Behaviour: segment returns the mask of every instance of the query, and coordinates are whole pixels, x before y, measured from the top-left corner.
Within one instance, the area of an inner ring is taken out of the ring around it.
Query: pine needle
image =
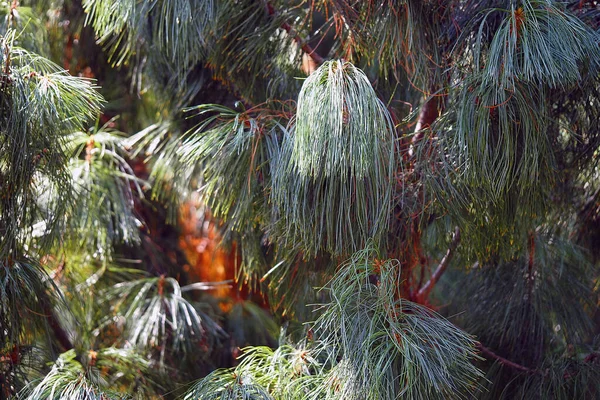
[[[333,61],[325,63],[305,81],[299,96],[296,119],[290,128],[290,134],[284,137],[281,152],[274,167],[272,196],[276,211],[275,231],[290,247],[300,245],[309,257],[322,249],[335,254],[348,254],[362,247],[368,239],[373,239],[379,244],[388,226],[392,204],[392,177],[395,166],[394,125],[386,108],[377,97],[366,76],[351,64],[341,61]]]

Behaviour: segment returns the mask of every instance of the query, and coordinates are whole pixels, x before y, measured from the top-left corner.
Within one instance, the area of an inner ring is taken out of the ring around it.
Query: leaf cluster
[[[336,384],[333,395],[323,393],[321,398],[377,399],[382,398],[395,398],[401,395],[415,399],[438,398],[460,398],[476,392],[478,379],[483,375],[472,363],[477,358],[474,339],[428,308],[399,298],[397,291],[399,287],[398,260],[380,260],[371,247],[354,254],[352,258],[341,267],[328,286],[331,300],[315,323],[315,332],[322,342],[323,347],[335,349],[339,352],[337,365],[330,371],[329,379]]]
[[[46,195],[52,192],[69,193],[71,188],[66,175],[64,149],[66,135],[76,129],[80,129],[90,119],[96,116],[103,101],[90,81],[72,76],[47,59],[13,45],[15,32],[10,30],[0,41],[3,50],[0,60],[2,67],[0,78],[0,179],[2,191],[0,202],[0,258],[5,258],[11,254],[17,257],[31,238],[32,227],[39,221],[42,225],[42,236],[51,232],[57,234],[56,225],[62,221],[68,204],[69,196],[51,198]],[[20,235],[28,231],[27,239]]]
[[[13,347],[18,348],[22,343],[26,343],[30,338],[47,329],[45,317],[51,308],[52,303],[59,300],[57,288],[40,265],[32,260],[20,259],[0,263],[0,324],[2,328],[0,332],[0,352],[7,355]]]
[[[295,345],[283,341],[276,350],[260,347],[244,349],[239,366],[229,370],[217,370],[195,384],[188,392],[186,399],[216,398],[317,399],[371,399],[407,397],[412,399],[437,398],[462,398],[475,391],[481,373],[471,362],[477,357],[474,348],[476,342],[469,336],[429,309],[394,297],[397,278],[394,274],[391,260],[378,262],[372,249],[357,252],[339,271],[328,286],[332,302],[323,305],[324,311],[308,332],[307,339]]]
[[[184,355],[193,353],[199,344],[208,353],[213,346],[215,341],[224,335],[223,330],[211,318],[189,303],[182,295],[182,289],[174,278],[154,277],[131,281],[126,281],[115,285],[106,292],[104,298],[110,305],[112,316],[108,318],[107,322],[113,321],[115,317],[122,317],[126,324],[123,333],[130,345],[142,350],[156,351],[163,361],[168,346],[169,351]]]
[[[139,242],[139,220],[134,211],[134,198],[144,198],[141,186],[145,183],[136,176],[128,162],[124,146],[123,134],[105,125],[99,129],[94,129],[89,132],[75,132],[67,137],[65,147],[69,160],[67,168],[70,174],[75,198],[71,213],[67,238],[79,245],[78,247],[90,254],[96,252],[103,257],[109,257],[114,245],[121,243],[132,244]],[[69,246],[68,242],[62,246]]]
[[[369,238],[379,244],[388,226],[392,204],[392,182],[395,165],[395,129],[386,107],[378,98],[365,74],[348,62],[332,61],[325,63],[306,80],[299,95],[296,117],[282,143],[282,148],[274,166],[272,195],[278,224],[277,233],[283,243],[299,245],[307,255],[314,255],[321,249],[337,255],[350,254],[364,246]]]
[[[211,66],[215,78],[228,82],[246,98],[263,101],[270,95],[290,94],[290,87],[294,87],[294,81],[282,78],[298,71],[293,60],[299,60],[300,54],[293,45],[293,38],[280,28],[283,23],[290,15],[272,15],[265,11],[268,7],[265,1],[253,2],[188,0],[139,2],[132,0],[121,0],[110,3],[96,0],[88,0],[84,4],[89,23],[93,26],[101,42],[107,47],[115,65],[123,65],[135,56],[136,68],[147,68],[146,75],[153,77],[151,85],[156,87],[164,97],[169,97],[180,106],[191,100],[199,91],[198,76],[194,70],[205,64]],[[177,88],[175,97],[172,92],[173,86]],[[146,58],[144,54],[153,54]]]

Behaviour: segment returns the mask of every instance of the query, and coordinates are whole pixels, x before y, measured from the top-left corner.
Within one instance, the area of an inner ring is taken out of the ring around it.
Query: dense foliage
[[[594,0],[149,0],[17,0],[0,2],[0,399],[382,399],[519,398],[594,399],[600,397],[600,270],[600,4]]]

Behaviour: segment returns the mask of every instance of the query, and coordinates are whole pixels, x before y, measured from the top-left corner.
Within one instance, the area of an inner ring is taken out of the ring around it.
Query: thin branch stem
[[[417,301],[421,302],[427,298],[440,278],[443,273],[444,273],[453,257],[455,251],[460,241],[460,231],[458,227],[456,227],[452,240],[446,254],[442,259],[439,264],[437,268],[431,276],[429,280],[420,288],[416,296]]]
[[[412,156],[414,152],[414,147],[423,139],[425,132],[439,116],[442,106],[442,99],[443,95],[434,95],[426,100],[420,111],[419,115],[410,144],[409,156]],[[431,91],[435,93],[434,87]]]
[[[317,53],[310,45],[306,43],[304,39],[299,36],[299,35],[293,28],[289,23],[284,21],[281,25],[281,28],[285,30],[294,40],[300,47],[318,66],[322,64],[325,60],[322,56]],[[269,15],[273,16],[277,14],[277,12],[271,2],[267,2],[267,8]]]
[[[19,7],[19,3],[17,0],[13,0],[10,7],[9,13],[7,17],[7,29],[10,29],[12,26],[14,19],[14,12],[17,7]]]
[[[502,364],[517,370],[528,373],[533,374],[539,373],[540,371],[526,367],[522,365],[509,360],[495,353],[491,350],[480,343],[479,342],[476,346],[481,353],[497,361]]]
[[[413,139],[413,144],[419,141],[422,136],[423,136],[422,131],[431,126],[431,125],[437,118],[439,113],[440,105],[440,101],[438,97],[435,96],[427,100],[420,112],[415,128],[415,132],[417,139]]]

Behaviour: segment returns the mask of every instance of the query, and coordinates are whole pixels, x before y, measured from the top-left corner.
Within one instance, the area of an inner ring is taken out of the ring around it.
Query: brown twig
[[[285,30],[290,36],[292,36],[295,42],[300,45],[300,47],[317,65],[321,65],[325,60],[322,56],[317,53],[315,49],[314,49],[302,39],[299,35],[288,22],[284,21],[281,25],[281,28]],[[267,2],[267,8],[269,15],[274,16],[278,14],[274,7],[270,2]]]
[[[414,134],[410,142],[405,144],[405,147],[410,148],[409,156],[412,156],[414,152],[414,148],[423,138],[427,129],[430,128],[433,123],[438,117],[442,108],[442,100],[443,96],[434,94],[431,98],[427,99],[425,103],[422,107],[419,114],[414,131]],[[406,137],[407,141],[410,137]]]
[[[442,259],[439,264],[437,268],[431,276],[429,280],[418,290],[416,297],[417,302],[423,302],[429,295],[440,278],[443,273],[444,273],[453,257],[455,251],[460,241],[460,231],[458,227],[456,227],[452,240],[446,254]]]
[[[11,28],[12,25],[14,20],[14,13],[15,9],[19,7],[19,3],[17,0],[13,0],[10,7],[9,13],[7,17],[7,28]]]
[[[479,351],[490,358],[494,359],[500,363],[504,365],[520,371],[525,372],[532,374],[540,373],[540,371],[526,367],[522,365],[509,360],[495,353],[491,350],[480,343],[479,342],[476,346]]]

